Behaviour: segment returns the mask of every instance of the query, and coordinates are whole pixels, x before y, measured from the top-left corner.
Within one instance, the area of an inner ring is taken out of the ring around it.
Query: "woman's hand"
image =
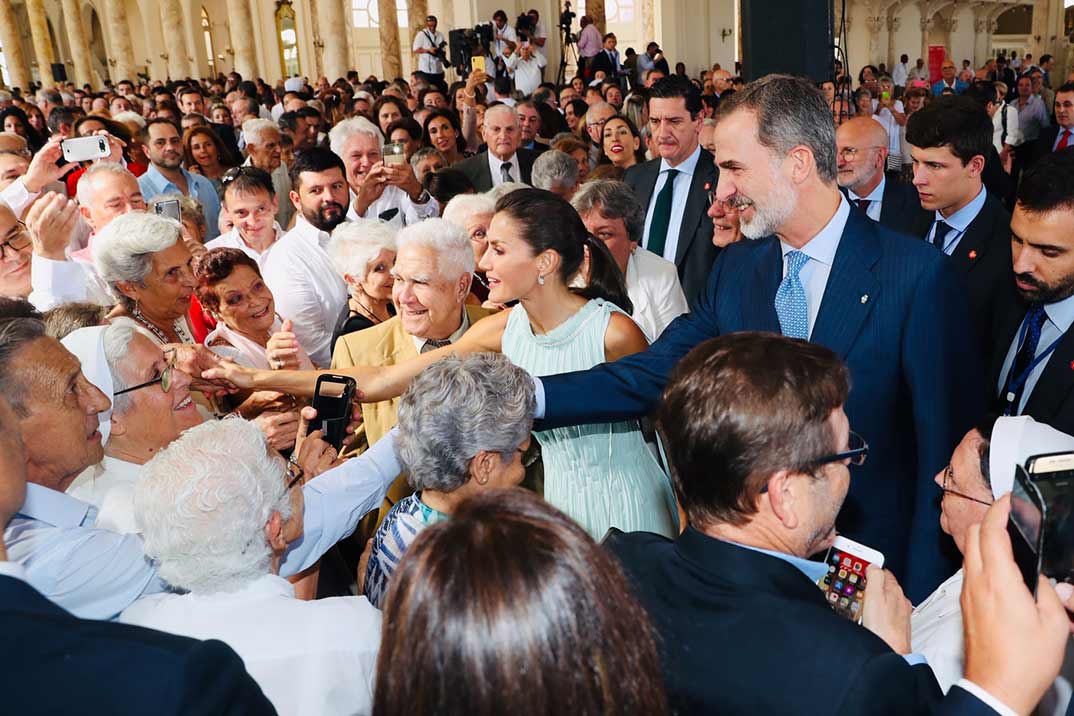
[[[212,366],[200,372],[201,379],[211,384],[227,385],[240,389],[256,389],[256,378],[259,372],[258,370],[244,367],[230,360],[219,359]],[[197,375],[191,372],[192,376]]]
[[[66,249],[77,227],[80,216],[78,204],[58,193],[49,193],[40,197],[25,213],[25,223],[30,232],[34,253],[39,256],[58,261],[66,261]]]
[[[281,330],[275,333],[270,337],[266,347],[266,355],[273,370],[285,369],[292,370],[300,370],[299,351],[299,343],[293,329],[293,322],[286,319],[281,326]]]
[[[300,423],[300,417],[298,411],[291,411],[287,412],[264,412],[253,420],[265,436],[268,443],[271,447],[279,451],[286,450],[295,446]]]

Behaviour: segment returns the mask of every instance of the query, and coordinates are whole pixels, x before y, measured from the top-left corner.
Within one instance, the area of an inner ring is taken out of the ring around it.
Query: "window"
[[[206,53],[208,65],[211,73],[215,74],[215,58],[211,30],[211,24],[206,10],[203,6],[201,9],[201,21],[200,23],[203,34],[204,48]]]
[[[352,0],[353,24],[355,28],[366,29],[379,27],[379,13],[378,0]],[[408,27],[407,0],[396,0],[397,20],[399,28],[404,30]]]
[[[605,9],[605,16],[606,24],[611,24],[632,23],[634,20],[634,0],[606,0]],[[585,0],[577,0],[575,11],[580,18],[586,11]]]

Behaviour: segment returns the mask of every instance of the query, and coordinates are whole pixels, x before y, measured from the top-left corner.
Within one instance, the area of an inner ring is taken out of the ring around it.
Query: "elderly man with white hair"
[[[453,198],[445,207],[442,215],[443,219],[462,228],[469,237],[477,267],[474,274],[474,281],[471,286],[471,293],[482,303],[488,299],[489,286],[483,272],[479,268],[480,261],[488,246],[487,232],[495,211],[496,199],[489,193],[481,194],[460,194]]]
[[[383,159],[384,137],[379,128],[367,119],[360,116],[345,120],[335,125],[329,133],[331,150],[343,160],[350,191],[350,202],[347,215],[349,219],[364,218],[386,221],[400,227],[416,223],[424,219],[439,216],[439,203],[422,187],[410,165],[404,161],[398,164],[386,163]]]
[[[514,108],[501,104],[490,107],[485,113],[482,134],[488,149],[452,166],[467,175],[478,192],[485,192],[501,184],[514,182],[531,183],[531,175],[536,154],[530,150],[520,148],[521,134],[518,114]]]
[[[391,270],[395,263],[398,233],[392,225],[376,220],[359,219],[343,223],[334,230],[328,246],[328,254],[337,272],[347,285],[349,297],[347,318],[333,338],[332,345],[336,345],[339,337],[383,323],[395,315],[395,307],[391,300],[394,281]]]
[[[276,215],[276,222],[285,229],[290,226],[291,220],[295,212],[295,208],[289,197],[291,189],[288,166],[282,161],[281,133],[277,124],[270,120],[254,118],[242,122],[242,135],[245,141],[245,148],[247,155],[244,165],[253,166],[270,173],[278,204]]]
[[[288,546],[303,539],[303,492],[287,461],[268,446],[256,426],[238,417],[192,428],[149,462],[135,491],[135,512],[144,538],[146,555],[155,561],[163,581],[182,593],[153,594],[141,598],[121,613],[122,622],[201,639],[220,639],[234,649],[280,714],[359,714],[371,711],[374,669],[379,645],[381,614],[362,595],[306,601],[296,599],[294,587],[278,573]]]
[[[565,153],[554,149],[543,152],[535,161],[532,170],[533,187],[553,192],[569,202],[578,188],[578,177],[579,173],[577,161]]]
[[[41,199],[40,214],[36,205],[27,217],[35,238],[32,273],[33,285],[30,301],[40,310],[47,310],[65,302],[86,301],[108,306],[115,302],[113,297],[93,265],[92,250],[95,236],[117,217],[132,212],[145,212],[146,203],[136,177],[122,165],[110,162],[100,162],[89,167],[79,180],[76,206],[57,195]],[[69,251],[72,233],[78,230],[79,218],[92,229],[85,248]]]

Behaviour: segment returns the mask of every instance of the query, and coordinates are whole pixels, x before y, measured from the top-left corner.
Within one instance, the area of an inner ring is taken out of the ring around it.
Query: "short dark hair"
[[[1074,92],[1074,82],[1066,82],[1058,87],[1055,91],[1056,94],[1063,93],[1070,93]]]
[[[238,249],[225,247],[210,250],[196,261],[194,267],[194,274],[197,281],[196,294],[199,302],[207,309],[212,312],[218,312],[220,303],[220,298],[215,289],[216,284],[230,276],[237,267],[246,266],[250,268],[260,277],[261,273],[257,263],[243,251]]]
[[[1017,206],[1027,213],[1040,214],[1055,211],[1074,211],[1074,147],[1059,151],[1046,154],[1029,169],[1023,173],[1022,178],[1017,190]]]
[[[58,132],[61,126],[65,124],[69,126],[73,125],[77,118],[79,113],[75,108],[62,106],[52,108],[47,119],[47,125],[50,131],[54,134]]]
[[[913,146],[924,148],[948,147],[964,166],[978,154],[987,160],[993,147],[992,140],[994,131],[992,121],[980,103],[969,97],[957,96],[940,96],[910,116],[906,126],[906,141]]]
[[[436,713],[446,716],[487,713],[667,714],[668,709],[653,628],[612,553],[596,544],[578,524],[531,492],[512,488],[480,494],[463,502],[449,520],[424,529],[407,550],[393,576],[385,605],[382,641],[377,663],[374,700],[377,714]],[[413,648],[414,634],[437,634],[426,648]],[[451,663],[458,678],[444,679],[444,663]],[[510,632],[512,639],[495,638]]]
[[[696,118],[703,110],[700,91],[688,78],[675,74],[663,77],[653,84],[649,91],[649,100],[656,99],[663,99],[680,98],[684,99],[686,108],[692,117]]]
[[[145,126],[139,130],[139,136],[142,142],[147,143],[150,141],[150,128],[154,126],[163,125],[171,126],[181,137],[182,133],[181,128],[177,126],[172,120],[165,118],[154,118],[147,121]]]
[[[271,175],[267,172],[251,165],[242,165],[228,170],[222,178],[223,188],[223,198],[226,205],[228,195],[247,195],[258,192],[268,192],[270,199],[276,195]]]
[[[196,94],[200,96],[204,96],[200,89],[198,87],[187,85],[185,85],[180,87],[175,95],[177,99],[181,100],[184,95],[191,94]]]
[[[402,129],[406,131],[413,140],[421,141],[423,134],[421,125],[411,117],[403,117],[391,123],[387,128],[385,134],[385,140],[390,142],[391,134],[397,129]]]
[[[296,117],[308,119],[313,118],[320,119],[323,115],[315,107],[311,107],[307,105],[299,108],[295,111]]]
[[[469,177],[457,169],[446,168],[440,170],[427,173],[423,180],[423,186],[437,201],[441,206],[445,206],[451,199],[460,194],[474,193],[475,188]]]
[[[297,154],[289,172],[292,188],[296,193],[300,190],[302,174],[308,172],[320,173],[335,168],[339,169],[344,180],[346,179],[346,168],[341,158],[329,149],[318,147],[313,147]]]
[[[1050,54],[1042,54],[1040,58],[1040,64],[1044,64],[1052,60],[1053,58],[1054,57]]]
[[[666,448],[675,492],[691,524],[701,528],[713,523],[744,524],[755,511],[755,500],[769,477],[779,470],[811,472],[817,458],[837,451],[829,420],[831,413],[847,401],[850,377],[848,369],[833,351],[820,345],[771,333],[739,332],[708,340],[693,349],[677,366],[663,394],[657,413],[657,425]]]
[[[424,103],[427,96],[431,94],[439,94],[447,100],[447,96],[443,90],[438,87],[435,86],[431,87],[427,87],[419,91],[418,98],[418,108],[424,107]]]
[[[298,114],[294,111],[282,112],[277,120],[277,124],[281,132],[296,132],[298,127],[297,124]]]
[[[6,397],[17,417],[27,417],[26,388],[17,378],[11,364],[16,354],[29,343],[46,336],[45,325],[40,315],[29,302],[23,299],[0,298],[0,393]]]
[[[997,91],[994,83],[986,80],[976,80],[963,91],[962,96],[970,98],[987,110],[988,105],[997,103]]]

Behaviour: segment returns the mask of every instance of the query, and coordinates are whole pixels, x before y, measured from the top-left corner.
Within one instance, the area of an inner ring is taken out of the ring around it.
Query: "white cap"
[[[110,432],[111,406],[114,401],[114,382],[105,356],[104,343],[104,334],[107,326],[92,326],[75,330],[62,339],[61,343],[80,360],[83,375],[95,386],[103,392],[109,401],[109,408],[98,415],[100,421],[99,428],[102,438],[102,444],[107,442]]]
[[[990,457],[989,462],[990,480],[994,497],[998,498],[1012,491],[1015,477],[1016,465],[1024,465],[1029,458],[1037,455],[1067,451],[1074,451],[1074,437],[1061,432],[1028,416],[999,417],[993,428],[990,443]]]

